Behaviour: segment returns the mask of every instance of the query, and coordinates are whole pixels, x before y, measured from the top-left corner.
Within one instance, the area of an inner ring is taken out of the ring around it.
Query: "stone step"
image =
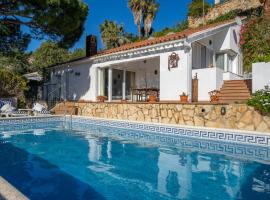
[[[223,88],[233,88],[231,89],[236,88],[243,88],[247,89],[249,88],[245,85],[223,85],[222,89]]]
[[[246,92],[247,93],[221,93],[220,92],[219,97],[248,97],[249,98],[251,96],[250,93]]]
[[[239,95],[243,94],[246,95],[246,94],[250,95],[250,92],[247,90],[243,91],[245,90],[226,90],[224,91],[220,91],[220,94],[226,95],[233,94],[241,94]]]
[[[242,96],[223,96],[218,98],[221,100],[248,100],[249,98],[250,97]]]

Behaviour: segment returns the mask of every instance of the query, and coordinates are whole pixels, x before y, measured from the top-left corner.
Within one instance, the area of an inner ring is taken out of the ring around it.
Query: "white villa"
[[[154,88],[159,93],[159,101],[179,101],[179,95],[185,93],[189,96],[189,100],[192,101],[193,80],[196,76],[198,80],[198,101],[210,101],[209,92],[215,90],[219,90],[226,80],[241,80],[243,74],[242,55],[239,43],[239,35],[241,24],[239,19],[208,25],[193,29],[188,29],[182,32],[169,34],[159,38],[150,38],[147,40],[124,45],[120,47],[100,52],[97,52],[96,38],[93,36],[88,36],[86,42],[87,57],[56,65],[50,68],[50,81],[45,84],[44,94],[46,98],[59,98],[65,100],[75,100],[96,101],[97,96],[107,96],[108,102],[124,100],[137,100],[133,89],[141,89]]]

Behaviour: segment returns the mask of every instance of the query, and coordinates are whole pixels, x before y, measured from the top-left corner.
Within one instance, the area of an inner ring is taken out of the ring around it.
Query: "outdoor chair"
[[[27,116],[27,113],[23,111],[19,110],[17,110],[12,106],[10,101],[0,101],[0,116],[3,117],[18,117]]]
[[[39,103],[38,102],[34,103],[34,104],[32,109],[34,116],[38,116],[51,115],[50,111],[47,110],[46,105],[46,104],[44,105],[43,103]]]

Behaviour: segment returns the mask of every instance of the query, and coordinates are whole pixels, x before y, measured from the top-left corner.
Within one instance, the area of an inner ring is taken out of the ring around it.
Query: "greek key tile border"
[[[231,130],[224,130],[216,129],[218,130],[210,129],[200,129],[195,127],[193,128],[167,125],[159,124],[153,124],[134,122],[115,120],[100,119],[94,118],[85,118],[77,117],[72,119],[74,123],[79,123],[92,124],[101,126],[114,127],[134,130],[143,131],[162,134],[167,134],[177,136],[187,137],[192,138],[212,140],[216,141],[225,142],[257,145],[270,147],[270,134],[266,135],[254,133],[248,133]]]
[[[11,125],[15,124],[20,124],[37,123],[44,122],[44,123],[48,122],[63,121],[63,117],[59,116],[48,116],[44,117],[27,117],[9,118],[1,118],[0,121],[0,126]]]
[[[160,145],[160,144],[178,147],[188,149],[197,150],[201,152],[212,153],[230,156],[239,159],[245,159],[269,164],[270,160],[270,148],[256,145],[237,144],[233,143],[215,141],[211,140],[199,140],[195,138],[184,137],[171,135],[159,134],[155,134],[147,132],[141,132],[134,130],[130,130],[118,128],[116,130],[109,127],[101,126],[93,126],[93,124],[86,124],[74,123],[73,128],[76,130],[86,130],[90,133],[99,133],[101,132],[109,135],[113,137],[126,138],[135,142],[142,142],[146,144],[155,144]]]
[[[133,130],[151,132],[151,133],[166,134],[176,136],[188,137],[190,138],[211,140],[216,141],[223,142],[238,143],[252,145],[258,145],[263,146],[270,147],[270,134],[268,135],[246,132],[248,133],[231,130],[212,129],[191,127],[185,127],[169,125],[159,124],[143,123],[126,121],[95,118],[77,117],[73,117],[72,120],[73,123],[88,124],[110,127],[129,129]],[[17,118],[6,118],[0,119],[0,127],[6,127],[11,125],[30,124],[38,123],[59,122],[65,122],[69,123],[71,118],[67,117],[67,118],[60,116],[50,116],[48,117],[39,117]]]

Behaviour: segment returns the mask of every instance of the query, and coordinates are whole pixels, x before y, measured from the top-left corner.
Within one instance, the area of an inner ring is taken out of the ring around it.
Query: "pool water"
[[[29,129],[13,131],[0,131],[0,175],[12,184],[30,199],[56,199],[60,200],[93,199],[136,199],[140,200],[157,199],[215,199],[230,200],[235,199],[270,200],[270,163],[266,159],[262,162],[240,156],[232,156],[216,152],[207,151],[178,145],[170,139],[164,139],[160,136],[151,137],[154,134],[141,132],[138,138],[138,131],[127,130],[96,126],[83,130],[79,129],[80,125],[74,126],[77,130],[65,130],[55,124],[45,129]],[[179,141],[186,143],[185,139],[178,138]],[[230,149],[234,149],[235,145],[230,145]],[[200,141],[192,141],[201,145]],[[269,149],[265,150],[269,154]]]

